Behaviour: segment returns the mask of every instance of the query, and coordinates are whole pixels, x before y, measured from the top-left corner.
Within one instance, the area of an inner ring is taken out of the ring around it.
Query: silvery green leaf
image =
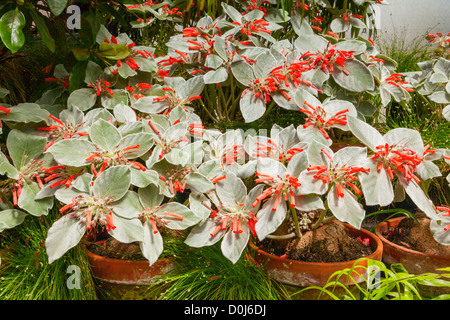
[[[444,118],[448,121],[450,121],[450,105],[448,105],[444,107],[442,111],[442,114]]]
[[[272,210],[277,197],[274,197],[269,200],[265,202],[262,208],[258,211],[257,216],[258,220],[255,225],[255,230],[257,234],[259,240],[263,240],[270,234],[277,230],[286,217],[287,209],[285,201],[280,201],[275,211]]]
[[[228,172],[225,179],[221,180],[216,183],[216,192],[218,196],[223,204],[232,208],[236,208],[238,203],[245,203],[245,199],[247,195],[247,189],[245,185],[242,180],[232,173]]]
[[[325,210],[324,204],[322,200],[318,195],[314,194],[309,194],[307,195],[295,195],[295,208],[298,210],[303,211],[324,210]]]
[[[1,175],[5,175],[10,178],[12,179],[16,179],[16,181],[19,177],[19,173],[17,169],[11,164],[10,163],[4,154],[0,151],[0,173]]]
[[[191,79],[187,80],[185,85],[178,91],[181,93],[179,93],[182,98],[185,98],[195,96],[199,96],[202,92],[205,85],[203,78],[204,77],[196,76],[198,77],[189,78]]]
[[[353,39],[345,39],[347,40],[337,42],[336,45],[335,49],[337,50],[346,51],[353,51],[354,55],[358,55],[366,51],[367,47],[365,42],[359,40]]]
[[[296,153],[291,159],[288,164],[286,168],[290,176],[295,177],[299,177],[300,173],[304,171],[308,166],[309,165],[307,156],[307,152],[303,151],[303,152]]]
[[[338,18],[333,19],[330,25],[331,30],[335,33],[339,33],[346,32],[351,26],[351,25],[350,21],[345,21],[344,18],[340,17],[336,17]]]
[[[145,170],[145,171],[131,167],[130,166],[131,174],[131,184],[135,186],[140,188],[144,188],[151,184],[156,185],[158,185],[159,179],[158,173],[154,170]]]
[[[311,142],[316,141],[328,147],[332,145],[333,141],[331,139],[327,139],[319,130],[318,128],[314,126],[310,126],[304,129],[302,124],[297,127],[297,134],[300,141],[307,142]]]
[[[159,208],[155,213],[165,221],[165,225],[169,228],[175,230],[183,230],[196,224],[200,221],[200,217],[195,214],[189,208],[182,204],[177,202],[169,202]],[[183,217],[182,221],[178,217],[174,217],[167,213],[174,213]]]
[[[277,105],[287,110],[298,110],[298,106],[293,98],[294,94],[293,92],[288,91],[286,94],[291,97],[291,100],[287,99],[284,95],[279,92],[275,92],[271,93],[271,96]]]
[[[317,98],[307,91],[301,88],[300,88],[296,90],[295,95],[294,97],[295,101],[299,107],[303,108],[305,101],[313,106],[317,106],[322,105],[322,104],[318,98]]]
[[[262,117],[266,111],[266,105],[264,101],[261,97],[256,98],[249,89],[244,95],[240,101],[240,108],[242,115],[247,123],[254,121]]]
[[[67,102],[67,106],[70,107],[75,106],[81,110],[81,111],[85,111],[91,109],[95,104],[97,100],[97,96],[94,90],[90,88],[83,88],[75,90],[69,95]]]
[[[33,103],[20,103],[15,106],[8,109],[11,111],[7,114],[2,112],[0,115],[0,120],[7,122],[13,122],[30,123],[28,122],[38,123],[42,121],[46,121],[49,117],[50,113],[46,110],[41,108],[39,104]]]
[[[217,234],[215,234],[212,238],[211,234],[217,225],[215,221],[211,219],[207,219],[206,221],[198,225],[194,226],[190,233],[186,238],[185,243],[190,246],[195,248],[206,246],[210,246],[218,242],[222,239],[225,234],[225,230],[219,230]]]
[[[144,208],[154,209],[155,208],[159,206],[160,206],[164,199],[164,195],[160,194],[158,187],[152,184],[151,184],[144,188],[139,188],[138,193],[140,201]]]
[[[442,218],[436,219],[432,219],[430,223],[430,230],[433,235],[434,239],[439,243],[446,246],[450,245],[450,233],[446,230],[444,230],[445,227],[450,224],[450,218],[447,216],[443,216]]]
[[[144,257],[148,260],[150,265],[154,264],[156,262],[163,251],[163,239],[159,231],[153,229],[152,225],[149,220],[145,220],[143,227],[143,240],[139,243],[141,251]]]
[[[283,163],[274,159],[270,158],[258,158],[256,167],[256,171],[264,175],[268,175],[272,177],[282,176],[284,177],[287,171],[287,170]]]
[[[192,192],[189,195],[189,206],[192,211],[204,221],[209,218],[209,217],[211,213],[209,209],[203,204],[203,202],[210,206],[210,202],[208,198],[203,194],[200,194]]]
[[[223,67],[221,67],[216,70],[211,70],[206,73],[203,78],[206,85],[207,84],[222,83],[228,79],[228,74],[227,70]]]
[[[307,35],[312,35],[314,34],[313,30],[310,25],[306,18],[302,18],[302,16],[295,12],[294,13],[291,18],[291,23],[293,28],[295,32],[298,36]]]
[[[90,133],[89,137],[93,143],[102,149],[106,151],[113,151],[115,146],[118,145],[122,137],[119,131],[114,125],[109,122],[102,119],[99,119],[93,123],[90,129]]]
[[[351,193],[344,186],[343,190],[344,196],[342,197],[337,196],[336,186],[333,184],[327,196],[327,203],[329,208],[335,217],[340,221],[348,223],[357,229],[360,229],[362,222],[365,217],[365,211],[362,206],[357,200],[356,196]]]
[[[61,188],[57,190],[54,194],[55,198],[59,201],[65,204],[67,204],[72,203],[72,199],[80,195],[84,195],[88,192],[84,192],[72,187],[73,188]]]
[[[9,209],[1,211],[0,212],[0,232],[3,232],[4,230],[13,228],[21,224],[24,220],[27,215],[24,211],[19,210],[15,209]]]
[[[110,167],[98,175],[94,182],[92,191],[94,196],[102,199],[111,198],[115,201],[120,200],[127,192],[131,183],[131,178],[130,167],[123,165],[118,166]]]
[[[57,142],[47,149],[46,153],[50,153],[58,163],[65,165],[77,167],[81,167],[87,165],[86,159],[93,153],[98,151],[94,144],[89,141],[80,139],[65,139]]]
[[[133,109],[146,113],[153,114],[159,113],[163,111],[168,108],[168,104],[167,100],[157,101],[153,101],[157,97],[155,96],[144,96],[146,97],[142,97],[138,100],[132,105]]]
[[[80,191],[88,193],[92,185],[93,175],[93,174],[86,172],[77,177],[72,181],[71,186]]]
[[[117,104],[114,108],[113,112],[116,119],[119,123],[134,122],[135,122],[137,117],[135,112],[132,108],[122,103],[121,104]]]
[[[48,214],[48,210],[53,207],[53,198],[47,198],[39,200],[36,200],[36,196],[40,190],[40,189],[37,183],[31,182],[25,180],[22,185],[22,191],[18,199],[18,206],[22,209],[35,216],[40,216]]]
[[[49,229],[45,243],[47,253],[50,264],[64,255],[67,251],[76,246],[84,235],[86,230],[85,224],[80,222],[78,218],[71,214],[67,214],[56,221]]]
[[[114,109],[115,106],[119,104],[123,104],[127,105],[128,103],[128,94],[126,90],[122,89],[112,89],[113,95],[109,94],[110,93],[105,93],[101,95],[101,103],[104,108],[109,109]]]
[[[304,170],[306,171],[302,171],[299,177],[299,182],[300,180],[301,185],[297,190],[299,194],[304,195],[311,195],[315,194],[322,195],[326,193],[328,188],[328,183],[323,183],[321,179],[318,179],[314,178],[315,172],[313,171],[308,171]]]
[[[377,151],[376,147],[384,144],[384,139],[380,132],[370,125],[363,121],[357,119],[353,117],[349,116],[347,119],[349,128],[355,137],[367,146],[373,151],[375,152]]]
[[[349,146],[341,149],[337,151],[334,155],[333,159],[336,166],[341,167],[345,166],[350,167],[363,167],[366,161],[367,157],[367,148],[363,147],[353,147]]]
[[[115,150],[122,150],[126,148],[138,145],[140,148],[127,150],[124,156],[127,159],[135,159],[140,157],[149,151],[153,144],[153,135],[149,133],[143,133],[130,134],[120,139],[119,143],[115,145]]]
[[[394,192],[392,184],[388,174],[384,167],[378,173],[378,162],[373,160],[368,159],[366,165],[365,163],[364,168],[370,169],[370,172],[360,174],[359,179],[361,183],[362,191],[363,192],[366,205],[370,206],[375,205],[386,206],[392,203],[394,199]]]
[[[213,46],[218,55],[222,58],[223,61],[228,61],[228,59],[226,47],[226,43],[224,39],[223,38],[216,35],[215,34],[213,41],[214,39],[214,42]]]
[[[450,93],[448,93],[444,87],[440,87],[433,92],[433,93],[428,96],[429,99],[437,103],[444,104],[449,104],[450,102]]]
[[[29,134],[16,129],[13,129],[8,135],[6,142],[9,154],[16,169],[20,170],[23,167],[36,157],[42,154],[44,150],[47,140],[46,138]]]
[[[223,238],[221,245],[221,249],[224,256],[228,259],[234,264],[238,261],[242,254],[242,253],[247,246],[250,235],[249,229],[247,225],[242,226],[242,233],[234,233],[230,228]]]
[[[133,191],[127,191],[124,197],[123,197],[118,201],[114,202],[113,206],[113,210],[115,213],[123,218],[128,219],[136,218],[145,211],[141,204],[137,193]]]
[[[214,54],[211,54],[207,56],[205,62],[205,67],[215,69],[217,69],[223,64],[224,60],[218,55]],[[217,36],[216,38],[218,38]]]
[[[301,34],[294,42],[294,44],[298,51],[302,53],[311,52],[317,53],[322,52],[327,48],[328,42],[326,39],[313,33],[311,34]]]
[[[201,174],[197,172],[193,172],[186,177],[186,184],[189,188],[191,190],[194,192],[199,193],[206,193],[214,189],[214,185],[213,184],[208,178]]]
[[[437,219],[439,218],[436,211],[435,207],[433,203],[417,182],[412,178],[409,182],[402,174],[397,174],[399,181],[403,186],[406,192],[417,207],[423,212],[431,219]]]
[[[355,59],[351,60],[347,60],[343,65],[348,74],[343,72],[340,66],[334,64],[334,70],[332,75],[337,84],[338,84],[345,89],[354,92],[358,92],[369,91],[374,89],[374,82],[373,77],[369,69],[361,62]]]
[[[270,51],[267,51],[260,54],[256,57],[256,61],[253,65],[254,74],[256,78],[262,79],[266,79],[270,72],[276,67],[277,67],[277,61]]]
[[[86,67],[85,78],[84,80],[86,84],[92,84],[98,80],[102,75],[103,73],[103,69],[96,63],[90,60],[89,59]]]
[[[246,86],[250,85],[251,81],[255,79],[252,67],[243,60],[239,60],[231,64],[231,71],[233,75],[236,79],[239,82],[243,85]]]
[[[124,218],[118,215],[113,212],[112,217],[113,215],[113,222],[116,228],[109,230],[108,233],[117,240],[122,243],[130,243],[139,241],[143,241],[144,237],[144,232],[142,224],[138,219],[130,219]]]

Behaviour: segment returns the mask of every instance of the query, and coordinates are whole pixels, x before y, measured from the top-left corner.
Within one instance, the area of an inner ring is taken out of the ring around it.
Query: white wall
[[[388,36],[394,32],[405,32],[405,36],[406,40],[411,40],[420,35],[424,35],[427,33],[432,33],[441,32],[445,34],[450,33],[450,0],[386,0],[391,4],[387,5],[379,5],[379,14],[378,20],[381,33]]]

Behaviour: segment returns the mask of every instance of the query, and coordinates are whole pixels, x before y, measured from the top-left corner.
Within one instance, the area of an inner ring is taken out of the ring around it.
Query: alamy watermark
[[[81,270],[79,266],[75,265],[71,265],[67,267],[66,273],[69,275],[66,282],[67,288],[70,290],[77,289],[81,289]]]
[[[67,19],[66,24],[67,28],[70,30],[77,30],[81,29],[81,9],[79,6],[75,5],[71,5],[66,8],[66,13],[70,15]]]

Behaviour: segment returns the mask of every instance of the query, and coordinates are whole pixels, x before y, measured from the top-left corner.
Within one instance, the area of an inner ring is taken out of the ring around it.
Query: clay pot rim
[[[430,258],[436,258],[444,260],[448,260],[450,263],[450,257],[440,255],[424,253],[424,252],[413,250],[400,245],[395,244],[384,237],[383,232],[384,230],[388,230],[391,225],[394,228],[396,228],[399,222],[408,216],[401,216],[403,217],[398,217],[387,220],[378,224],[375,229],[375,233],[381,240],[383,242],[397,249],[408,253],[417,255]]]
[[[249,243],[250,247],[254,250],[261,254],[266,256],[276,261],[282,261],[288,263],[294,263],[300,266],[304,265],[321,267],[333,265],[339,267],[346,268],[350,264],[354,264],[356,261],[365,259],[380,260],[375,258],[378,256],[381,257],[383,250],[383,243],[378,236],[368,230],[361,228],[357,229],[347,223],[343,223],[345,227],[354,231],[370,236],[371,240],[375,240],[372,249],[375,245],[375,249],[372,254],[358,259],[346,261],[336,262],[311,262],[289,259],[274,255],[264,251],[256,246],[251,240]]]
[[[100,261],[110,263],[129,265],[130,264],[136,264],[140,266],[142,265],[144,267],[149,266],[149,261],[146,259],[138,260],[120,259],[107,257],[99,255],[95,253],[94,253],[87,248],[89,244],[96,243],[91,241],[90,242],[87,238],[83,238],[82,245],[85,251],[89,257],[95,259],[96,261]],[[157,264],[174,262],[172,261],[175,259],[169,258],[159,258],[152,266]]]

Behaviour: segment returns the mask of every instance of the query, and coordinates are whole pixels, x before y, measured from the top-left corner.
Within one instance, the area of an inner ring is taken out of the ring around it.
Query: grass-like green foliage
[[[339,282],[339,279],[346,279],[353,270],[354,267],[345,269],[335,273],[329,278],[336,277],[335,280],[328,281],[323,287],[314,286],[303,289],[293,295],[298,294],[307,290],[315,289],[320,291],[322,296],[326,296],[334,300],[446,300],[450,299],[450,294],[445,292],[450,292],[450,282],[444,278],[449,276],[450,268],[436,270],[436,273],[411,274],[400,264],[392,264],[389,267],[380,261],[368,260],[368,266],[363,270],[368,274],[360,276],[365,280],[357,284],[353,279],[349,282],[358,289],[356,294],[346,286]],[[337,288],[342,288],[344,293],[337,295],[335,293]]]
[[[407,39],[405,30],[400,29],[400,30],[394,28],[394,30],[390,30],[389,34],[379,34],[376,39],[376,41],[379,51],[396,61],[398,65],[396,69],[399,72],[419,71],[420,69],[417,65],[418,62],[428,60],[430,56],[428,51],[429,47],[425,39],[427,33],[421,34],[414,38],[409,40]]]
[[[27,217],[22,225],[2,233],[0,240],[0,248],[7,248],[11,251],[4,255],[0,267],[0,300],[91,300],[96,299],[96,293],[87,258],[82,248],[78,246],[69,251],[65,256],[49,265],[44,243],[48,229],[56,217],[58,211],[53,209],[49,216],[40,218],[31,216]],[[68,289],[67,282],[73,283],[70,278],[74,273],[67,269],[70,265],[79,266],[81,279],[80,289]]]
[[[233,264],[224,257],[220,249],[220,243],[214,245],[193,250],[182,243],[173,243],[165,248],[165,256],[173,256],[176,260],[176,268],[159,279],[154,286],[149,287],[149,291],[155,292],[160,300],[278,300],[288,298],[288,294],[282,284],[269,278],[261,265],[257,265],[249,252],[244,253],[237,263]]]

